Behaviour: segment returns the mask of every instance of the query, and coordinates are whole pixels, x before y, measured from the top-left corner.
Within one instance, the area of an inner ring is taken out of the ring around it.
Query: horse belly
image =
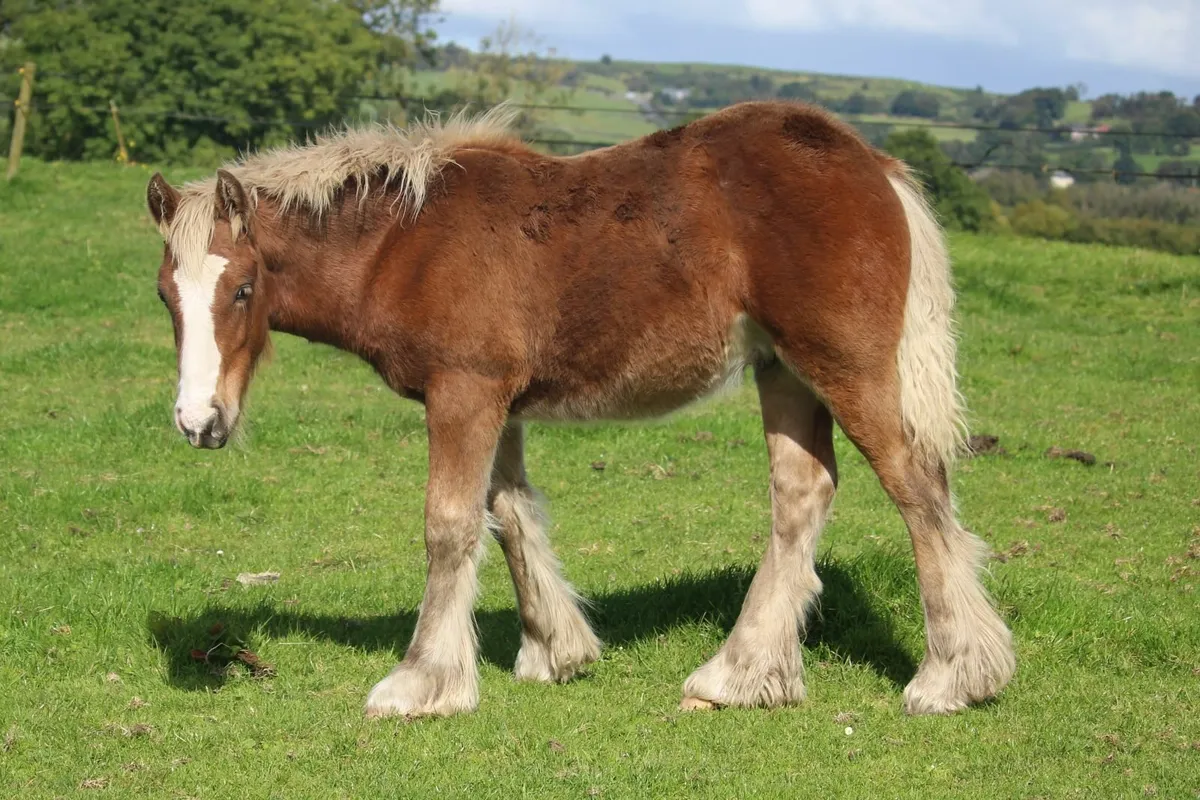
[[[742,313],[719,335],[685,348],[659,347],[660,342],[648,342],[634,349],[637,355],[594,375],[565,375],[556,380],[534,382],[526,396],[515,405],[513,414],[519,418],[548,421],[625,420],[662,416],[738,382],[746,367],[772,358],[773,346],[764,331]]]

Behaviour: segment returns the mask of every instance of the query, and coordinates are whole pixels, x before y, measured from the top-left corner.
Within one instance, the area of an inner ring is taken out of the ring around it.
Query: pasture
[[[1195,258],[1005,238],[953,236],[963,335],[961,369],[974,433],[997,435],[1000,449],[963,461],[953,477],[963,521],[995,550],[988,583],[1015,633],[1019,664],[1016,679],[997,701],[948,718],[905,718],[899,697],[922,655],[923,635],[911,549],[899,517],[864,461],[839,433],[840,488],[817,567],[826,589],[804,643],[809,701],[788,710],[679,713],[680,683],[724,641],[769,533],[766,454],[751,384],[657,424],[531,426],[527,450],[530,479],[550,496],[554,544],[572,581],[588,598],[606,652],[588,676],[564,686],[519,685],[510,678],[519,630],[508,573],[495,545],[481,573],[481,707],[474,715],[413,723],[362,719],[365,692],[397,662],[410,636],[423,584],[422,512],[426,454],[422,407],[391,395],[365,365],[330,349],[276,334],[274,360],[255,381],[244,440],[218,453],[192,450],[170,424],[176,372],[170,325],[153,288],[162,245],[143,207],[148,168],[28,163],[0,195],[0,796],[51,797],[98,791],[118,796],[190,797],[535,796],[574,797],[884,796],[905,797],[1198,797],[1200,786],[1200,265]],[[1046,456],[1052,447],[1094,453],[1096,464]],[[242,586],[239,573],[279,572],[273,584]],[[175,170],[166,177],[177,184],[200,173]]]

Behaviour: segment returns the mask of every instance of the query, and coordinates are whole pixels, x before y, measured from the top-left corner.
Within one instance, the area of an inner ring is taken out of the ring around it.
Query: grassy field
[[[897,130],[915,129],[927,131],[939,142],[947,142],[952,141],[969,142],[975,139],[978,134],[975,130],[946,127],[939,127],[929,121],[918,118],[897,116],[889,114],[865,114],[848,117],[850,121],[863,131],[869,130],[868,125],[886,125],[891,126]]]
[[[624,87],[614,81],[607,81],[599,76],[589,76],[584,85],[571,90],[554,91],[543,97],[531,97],[528,83],[516,81],[510,98],[517,103],[537,102],[535,104],[560,107],[531,110],[543,138],[566,138],[591,142],[618,142],[654,132],[659,128],[638,111],[638,106],[624,97]],[[419,96],[431,96],[438,91],[468,86],[468,74],[451,71],[424,71],[415,73],[413,93]]]
[[[921,617],[907,535],[862,458],[838,435],[843,487],[820,553],[825,596],[804,644],[810,700],[800,708],[679,714],[681,681],[719,646],[732,623],[769,529],[766,460],[750,386],[653,425],[534,426],[529,443],[529,473],[552,499],[555,544],[569,575],[589,598],[606,653],[587,678],[551,688],[511,680],[518,626],[504,561],[492,546],[481,591],[482,703],[476,715],[410,724],[362,719],[364,694],[402,655],[423,587],[422,510],[426,454],[421,407],[391,396],[367,368],[340,353],[283,336],[252,391],[251,428],[243,444],[217,452],[192,451],[170,425],[175,366],[170,327],[153,288],[161,245],[142,208],[148,168],[29,164],[0,195],[0,796],[295,797],[1144,797],[1194,798],[1200,790],[1200,271],[1198,259],[1002,238],[954,237],[964,334],[962,369],[975,432],[996,435],[1005,452],[964,461],[955,475],[963,519],[997,551],[988,580],[1015,632],[1020,664],[1015,681],[998,701],[949,718],[904,718],[899,697],[923,651]],[[270,677],[236,666],[217,674],[190,654],[213,647],[216,624],[223,642],[247,647],[274,668]],[[1093,452],[1096,465],[1045,457],[1054,446]],[[242,587],[239,572],[279,571],[273,585]]]

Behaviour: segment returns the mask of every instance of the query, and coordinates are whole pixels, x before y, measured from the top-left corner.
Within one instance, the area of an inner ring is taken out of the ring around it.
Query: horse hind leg
[[[843,386],[830,393],[831,406],[847,434],[866,455],[886,492],[897,506],[909,531],[915,558],[926,627],[926,653],[916,675],[904,691],[904,709],[911,714],[949,713],[994,696],[1007,684],[1016,668],[1012,637],[980,581],[979,573],[987,553],[987,545],[960,525],[955,516],[945,460],[904,435],[899,409],[898,392],[881,387]],[[861,403],[863,395],[876,397],[875,403]]]
[[[721,706],[777,706],[801,702],[805,696],[799,634],[806,614],[822,587],[815,570],[815,547],[834,496],[837,478],[832,441],[832,418],[824,406],[785,366],[777,361],[756,372],[769,459],[772,526],[768,547],[749,589],[736,624],[719,652],[690,676],[684,684],[682,708],[691,710]]]
[[[952,301],[947,254],[933,221],[909,184],[897,182],[913,231],[913,265],[905,307],[844,308],[838,329],[844,337],[815,348],[804,338],[814,333],[801,331],[782,346],[781,354],[809,378],[849,438],[864,453],[906,523],[912,541],[925,617],[927,639],[925,659],[905,692],[905,710],[914,714],[951,712],[999,693],[1016,668],[1011,635],[994,608],[978,577],[987,547],[956,521],[947,470],[960,444],[959,405],[955,369],[955,345],[950,316]]]
[[[588,664],[600,658],[600,644],[581,610],[582,600],[562,576],[559,562],[549,545],[541,499],[526,479],[523,455],[523,430],[520,422],[510,421],[501,437],[493,470],[489,509],[494,519],[494,533],[505,555],[516,593],[521,626],[521,643],[514,670],[516,679],[543,682],[564,682],[573,677]]]
[[[994,607],[978,576],[988,548],[956,521],[948,478],[948,469],[961,445],[961,410],[957,384],[951,265],[944,237],[916,179],[894,161],[885,167],[907,223],[909,267],[903,299],[883,290],[890,275],[900,277],[885,246],[890,236],[879,236],[874,262],[848,263],[844,277],[864,269],[860,279],[876,287],[867,302],[844,293],[836,317],[825,315],[821,324],[782,326],[781,355],[808,377],[849,438],[863,452],[904,519],[912,541],[926,625],[926,653],[915,677],[905,689],[904,709],[910,714],[949,713],[996,695],[1010,681],[1016,666],[1011,634]]]

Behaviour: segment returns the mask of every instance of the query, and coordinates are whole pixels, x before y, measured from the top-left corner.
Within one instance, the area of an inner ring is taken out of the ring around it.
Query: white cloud
[[[842,30],[894,31],[960,41],[972,41],[1009,46],[1033,56],[1063,57],[1124,67],[1145,68],[1179,76],[1200,77],[1200,10],[1200,0],[884,0],[603,0],[443,0],[442,8],[452,16],[498,21],[511,17],[541,33],[618,34],[645,16],[772,32]]]
[[[1081,3],[1070,27],[1063,26],[1066,55],[1076,59],[1098,61],[1124,66],[1145,66],[1180,75],[1200,76],[1200,4],[1193,0],[1170,0],[1137,4],[1101,0],[1086,4]]]
[[[776,29],[816,30],[834,28],[858,28],[893,30],[930,35],[1014,44],[1016,40],[1016,30],[989,7],[999,4],[985,0],[845,0],[834,3],[817,0],[742,0],[749,20],[758,27]]]
[[[619,7],[618,3],[606,6],[600,6],[587,0],[442,0],[439,9],[447,14],[498,23],[514,19],[519,26],[527,26],[539,34],[556,30],[581,31],[607,29],[620,24],[626,10]]]

